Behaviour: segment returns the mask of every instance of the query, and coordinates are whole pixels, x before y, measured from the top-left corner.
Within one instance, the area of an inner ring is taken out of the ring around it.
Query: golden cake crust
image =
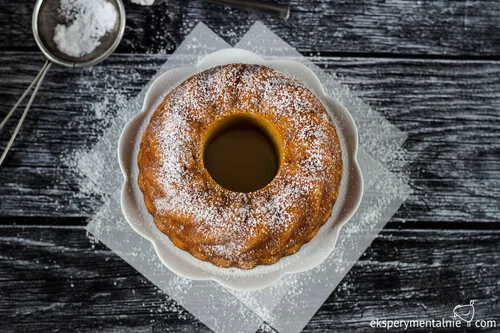
[[[179,248],[187,251],[195,257],[221,267],[234,267],[249,269],[259,265],[273,264],[281,258],[294,253],[313,238],[330,216],[338,195],[343,169],[341,147],[333,122],[319,99],[299,82],[267,67],[259,65],[233,64],[212,68],[191,77],[170,92],[156,109],[143,135],[138,158],[139,174],[138,181],[146,206],[156,225]],[[203,152],[207,138],[216,125],[229,116],[248,116],[267,128],[274,140],[280,144],[280,157],[281,165],[275,178],[263,188],[249,193],[233,192],[222,187],[213,180],[203,165]]]

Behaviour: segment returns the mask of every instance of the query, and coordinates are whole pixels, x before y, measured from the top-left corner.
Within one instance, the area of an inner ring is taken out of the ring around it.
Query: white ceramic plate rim
[[[266,60],[249,51],[234,48],[220,50],[207,56],[194,67],[185,67],[169,70],[157,78],[147,91],[141,112],[134,116],[123,129],[118,144],[118,157],[124,180],[121,196],[122,210],[128,222],[135,231],[152,243],[159,258],[169,269],[178,275],[196,280],[214,280],[227,287],[238,290],[245,291],[260,289],[270,285],[285,275],[309,270],[324,261],[334,249],[341,226],[347,222],[357,209],[361,201],[363,190],[363,178],[356,157],[358,146],[357,130],[353,118],[345,108],[334,100],[327,96],[321,83],[315,74],[307,67],[301,63],[289,60]],[[137,184],[138,174],[137,157],[143,133],[156,107],[170,91],[186,79],[197,73],[209,68],[232,63],[259,64],[273,68],[300,81],[320,99],[334,121],[341,142],[344,170],[338,199],[335,204],[330,218],[311,241],[303,246],[296,254],[282,258],[276,264],[265,266],[258,266],[250,270],[244,270],[236,268],[220,268],[210,263],[196,259],[187,252],[179,249],[162,233],[155,226],[152,216],[148,213],[144,203],[143,196]]]

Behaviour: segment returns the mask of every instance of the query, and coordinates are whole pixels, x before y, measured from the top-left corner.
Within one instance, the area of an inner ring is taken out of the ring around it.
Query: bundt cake
[[[170,92],[156,109],[143,135],[138,158],[139,175],[138,181],[146,206],[156,225],[176,246],[197,258],[221,267],[253,268],[257,265],[268,265],[296,252],[314,237],[330,216],[338,195],[343,169],[341,146],[332,120],[318,98],[300,82],[266,66],[242,64],[230,64],[209,69],[190,77]],[[270,165],[275,167],[266,183],[247,190],[236,189],[215,180],[205,165],[207,148],[218,136],[234,127],[259,131],[272,142],[276,155],[276,159],[268,158]]]

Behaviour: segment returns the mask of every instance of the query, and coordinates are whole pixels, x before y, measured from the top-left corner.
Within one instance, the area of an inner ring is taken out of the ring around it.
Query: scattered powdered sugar
[[[114,6],[109,2],[105,0],[61,0],[59,11],[60,16],[65,20],[66,25],[60,24],[56,25],[53,39],[60,51],[72,57],[81,57],[94,51],[101,43],[101,38],[111,31],[115,25],[118,18],[117,12]]]

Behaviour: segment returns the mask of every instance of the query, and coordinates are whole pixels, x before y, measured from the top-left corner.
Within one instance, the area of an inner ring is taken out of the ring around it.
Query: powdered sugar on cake
[[[333,124],[322,105],[312,93],[297,81],[277,72],[261,66],[245,68],[235,66],[222,69],[217,68],[198,74],[198,79],[186,81],[169,94],[162,109],[157,109],[149,124],[150,137],[157,142],[158,160],[147,164],[152,167],[156,184],[153,204],[156,210],[156,220],[161,219],[168,234],[183,238],[176,219],[181,220],[182,233],[196,235],[200,239],[192,240],[200,250],[208,255],[219,256],[221,260],[243,262],[252,260],[256,247],[275,256],[273,247],[293,248],[301,233],[315,233],[328,217],[321,214],[325,208],[328,212],[335,201],[340,181],[340,174],[334,170],[342,170],[340,147]],[[206,129],[220,119],[237,113],[258,114],[275,126],[283,140],[283,163],[274,180],[264,188],[250,193],[231,192],[210,180],[207,171],[202,168],[202,147]],[[333,198],[322,200],[327,189]],[[316,217],[313,213],[320,216],[321,221],[310,221]]]

